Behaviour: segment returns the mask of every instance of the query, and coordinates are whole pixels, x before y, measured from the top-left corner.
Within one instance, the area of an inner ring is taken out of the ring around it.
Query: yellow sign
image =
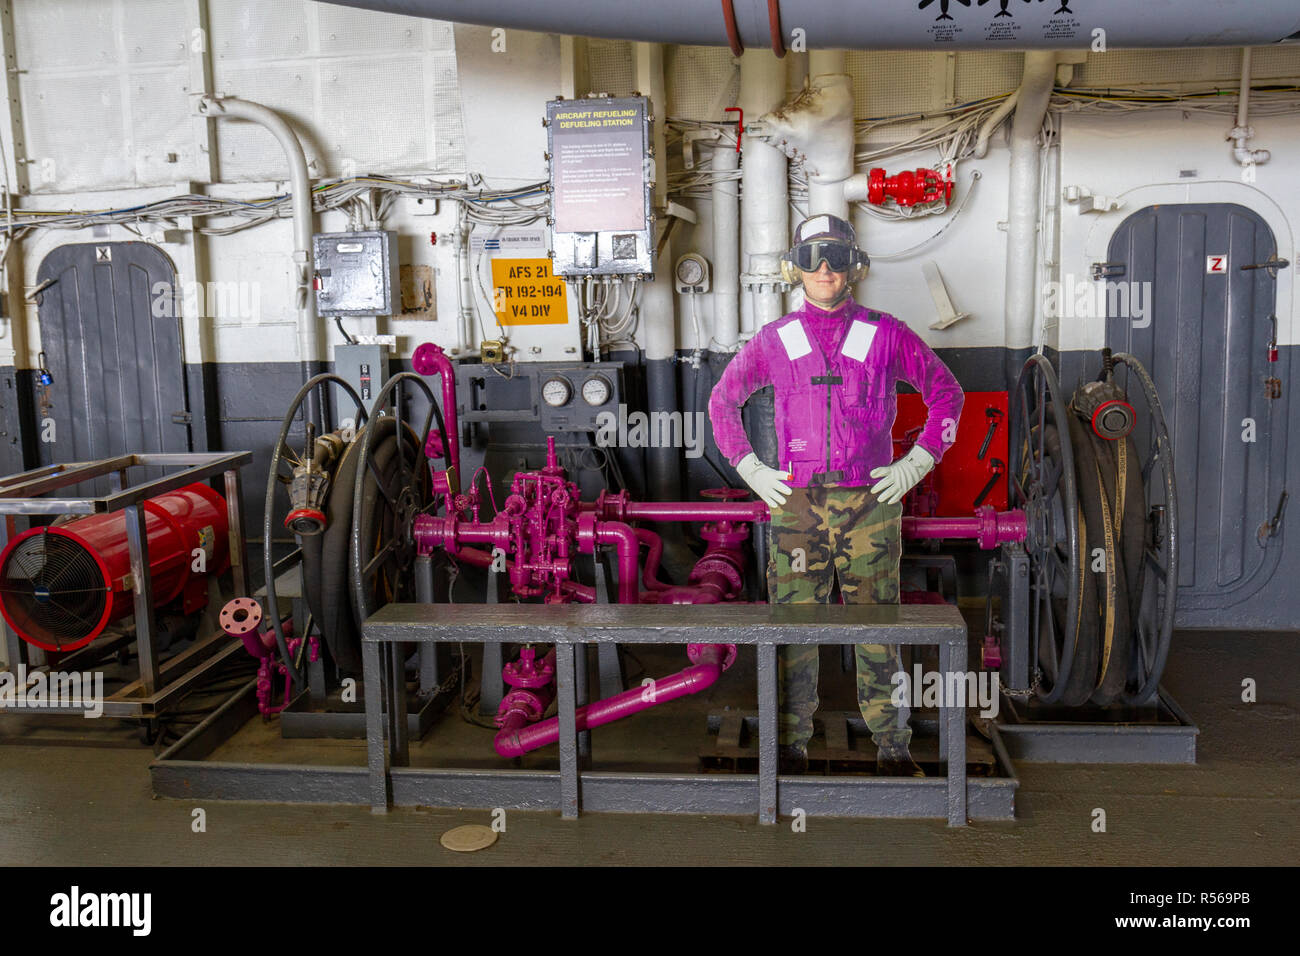
[[[503,326],[522,325],[566,324],[568,320],[566,288],[563,280],[552,275],[550,258],[531,259],[495,258],[491,262],[494,291],[494,304],[499,323]]]

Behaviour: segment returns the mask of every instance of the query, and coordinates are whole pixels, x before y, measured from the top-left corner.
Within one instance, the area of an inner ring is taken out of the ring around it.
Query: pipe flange
[[[737,645],[731,644],[722,645],[714,644],[688,644],[687,649],[687,655],[692,664],[707,663],[704,659],[713,649],[720,647],[724,649],[725,656],[722,665],[722,670],[726,671],[731,667],[737,656]]]

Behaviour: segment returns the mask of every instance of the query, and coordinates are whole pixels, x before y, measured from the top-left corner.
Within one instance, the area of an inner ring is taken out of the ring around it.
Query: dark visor
[[[796,245],[793,250],[793,262],[799,270],[810,272],[816,272],[824,260],[832,272],[848,272],[852,257],[852,248],[843,242],[831,241],[813,241]]]

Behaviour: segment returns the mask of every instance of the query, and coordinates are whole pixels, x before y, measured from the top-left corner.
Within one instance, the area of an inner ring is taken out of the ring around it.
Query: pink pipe
[[[689,645],[688,652],[694,665],[644,687],[636,687],[610,698],[577,708],[576,723],[579,732],[636,714],[659,704],[702,691],[713,685],[735,658],[735,645]],[[559,737],[559,718],[554,717],[522,729],[507,739],[499,733],[496,743],[497,752],[504,757],[517,757],[527,752],[555,743]]]
[[[760,501],[741,502],[627,502],[623,516],[626,520],[673,521],[706,521],[717,520],[767,522],[770,518],[766,504]]]
[[[1017,509],[999,513],[991,506],[982,506],[976,509],[974,517],[932,517],[928,518],[902,517],[902,536],[907,539],[960,538],[975,538],[982,549],[991,549],[1003,542],[1024,540],[1027,532],[1025,512]]]
[[[451,553],[452,557],[457,560],[461,560],[470,565],[482,568],[487,568],[491,565],[493,560],[491,555],[477,549],[462,547]],[[574,581],[567,580],[560,583],[561,590],[572,595],[579,601],[583,603],[596,603],[596,596],[594,587]],[[507,573],[513,570],[513,563],[508,558],[505,562]]]
[[[628,604],[639,604],[640,596],[638,585],[638,563],[640,543],[633,528],[624,522],[597,522],[595,526],[595,537],[598,544],[616,544],[618,559],[618,573],[619,603]]]
[[[442,408],[443,419],[450,447],[448,451],[450,466],[455,469],[458,480],[462,478],[460,469],[459,436],[456,414],[456,401],[454,367],[441,348],[434,343],[425,343],[416,348],[412,358],[412,367],[418,374],[428,377],[436,374],[441,376]],[[430,432],[430,441],[437,443],[436,430]],[[434,450],[430,457],[441,457],[441,448]]]
[[[648,550],[643,571],[643,582],[646,588],[651,591],[662,591],[667,589],[671,586],[658,580],[657,573],[663,550],[662,538],[654,532],[647,529],[639,528],[634,530],[639,543],[647,546]]]

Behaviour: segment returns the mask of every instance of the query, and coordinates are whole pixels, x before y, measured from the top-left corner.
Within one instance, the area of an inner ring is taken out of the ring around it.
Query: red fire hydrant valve
[[[892,177],[887,176],[884,168],[872,168],[868,175],[868,201],[875,205],[884,205],[889,199],[899,206],[907,207],[942,202],[946,204],[950,202],[954,185],[950,175],[946,176],[932,169],[924,168],[903,171]]]

